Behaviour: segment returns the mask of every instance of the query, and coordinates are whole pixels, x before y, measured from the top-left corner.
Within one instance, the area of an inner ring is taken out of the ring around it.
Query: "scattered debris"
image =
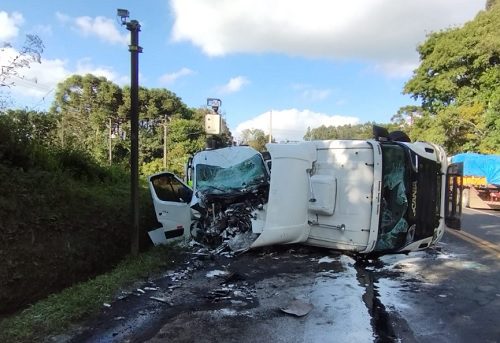
[[[171,300],[167,298],[163,297],[159,297],[151,296],[150,299],[155,300],[159,302],[165,303],[171,306],[173,306],[173,304]]]
[[[236,290],[233,292],[234,296],[239,297],[245,297],[245,295],[242,291],[238,290]]]
[[[175,272],[168,272],[166,276],[170,278],[172,282],[177,282],[179,281],[188,279],[189,275],[189,274],[193,269],[186,268],[186,269]]]
[[[206,275],[207,278],[212,278],[221,276],[225,276],[229,274],[229,272],[221,270],[213,270],[206,273]]]
[[[331,263],[336,261],[336,260],[327,256],[324,257],[318,260],[318,264],[325,263]]]
[[[247,303],[240,300],[230,300],[231,304],[234,305],[239,306],[243,306],[247,304]]]
[[[286,308],[281,308],[280,310],[285,313],[299,317],[305,316],[306,315],[313,309],[313,305],[309,303],[307,303],[301,300],[296,299],[287,304]]]
[[[142,294],[143,294],[147,293],[142,289],[141,288],[137,288],[136,291]]]
[[[217,289],[210,291],[206,297],[215,301],[229,299],[231,298],[230,294],[232,293],[231,289],[227,288],[220,288],[222,289]]]
[[[209,253],[199,252],[188,252],[188,254],[196,256],[209,257],[210,255]]]
[[[234,252],[241,252],[248,251],[250,248],[252,244],[256,239],[259,236],[251,231],[241,233],[230,238],[227,242],[228,247]]]
[[[232,258],[236,255],[231,251],[226,251],[228,252],[222,252],[218,254],[221,256],[223,256],[228,258]]]
[[[155,291],[159,290],[159,287],[144,287],[144,290],[149,291]]]
[[[233,317],[239,315],[238,311],[237,311],[233,309],[224,308],[222,309],[213,311],[213,312],[215,315],[219,315],[225,317]]]
[[[123,320],[126,318],[123,316],[117,316],[119,317],[115,317],[114,320],[119,321],[119,320]]]
[[[107,303],[103,303],[103,306],[109,308],[111,307],[111,304]]]

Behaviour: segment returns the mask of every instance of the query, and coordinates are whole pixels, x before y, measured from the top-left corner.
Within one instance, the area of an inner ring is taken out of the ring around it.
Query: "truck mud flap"
[[[454,163],[449,165],[447,170],[446,179],[445,218],[445,225],[450,228],[459,230],[461,227],[462,201],[463,166],[462,162],[458,163]]]

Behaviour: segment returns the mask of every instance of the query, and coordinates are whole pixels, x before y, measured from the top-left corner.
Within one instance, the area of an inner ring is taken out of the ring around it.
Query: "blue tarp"
[[[474,153],[462,153],[452,157],[452,163],[463,162],[464,166],[463,175],[466,176],[482,176],[486,177],[487,183],[495,185],[500,185],[500,155],[485,155]]]

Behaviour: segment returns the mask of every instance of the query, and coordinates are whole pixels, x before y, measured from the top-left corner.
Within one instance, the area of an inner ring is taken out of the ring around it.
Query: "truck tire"
[[[464,188],[462,192],[462,206],[468,208],[470,207],[470,192],[469,188]]]

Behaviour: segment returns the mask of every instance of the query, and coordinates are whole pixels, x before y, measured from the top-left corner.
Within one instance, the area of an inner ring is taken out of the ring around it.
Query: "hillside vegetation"
[[[0,271],[0,313],[7,313],[72,284],[92,277],[110,268],[130,250],[129,187],[129,176],[121,168],[100,167],[87,153],[74,149],[54,148],[50,149],[18,128],[17,123],[9,116],[0,116],[0,190],[0,253],[2,264]],[[147,189],[142,186],[141,191],[142,216],[141,221],[143,232],[157,225]],[[147,243],[144,236],[142,242]]]

